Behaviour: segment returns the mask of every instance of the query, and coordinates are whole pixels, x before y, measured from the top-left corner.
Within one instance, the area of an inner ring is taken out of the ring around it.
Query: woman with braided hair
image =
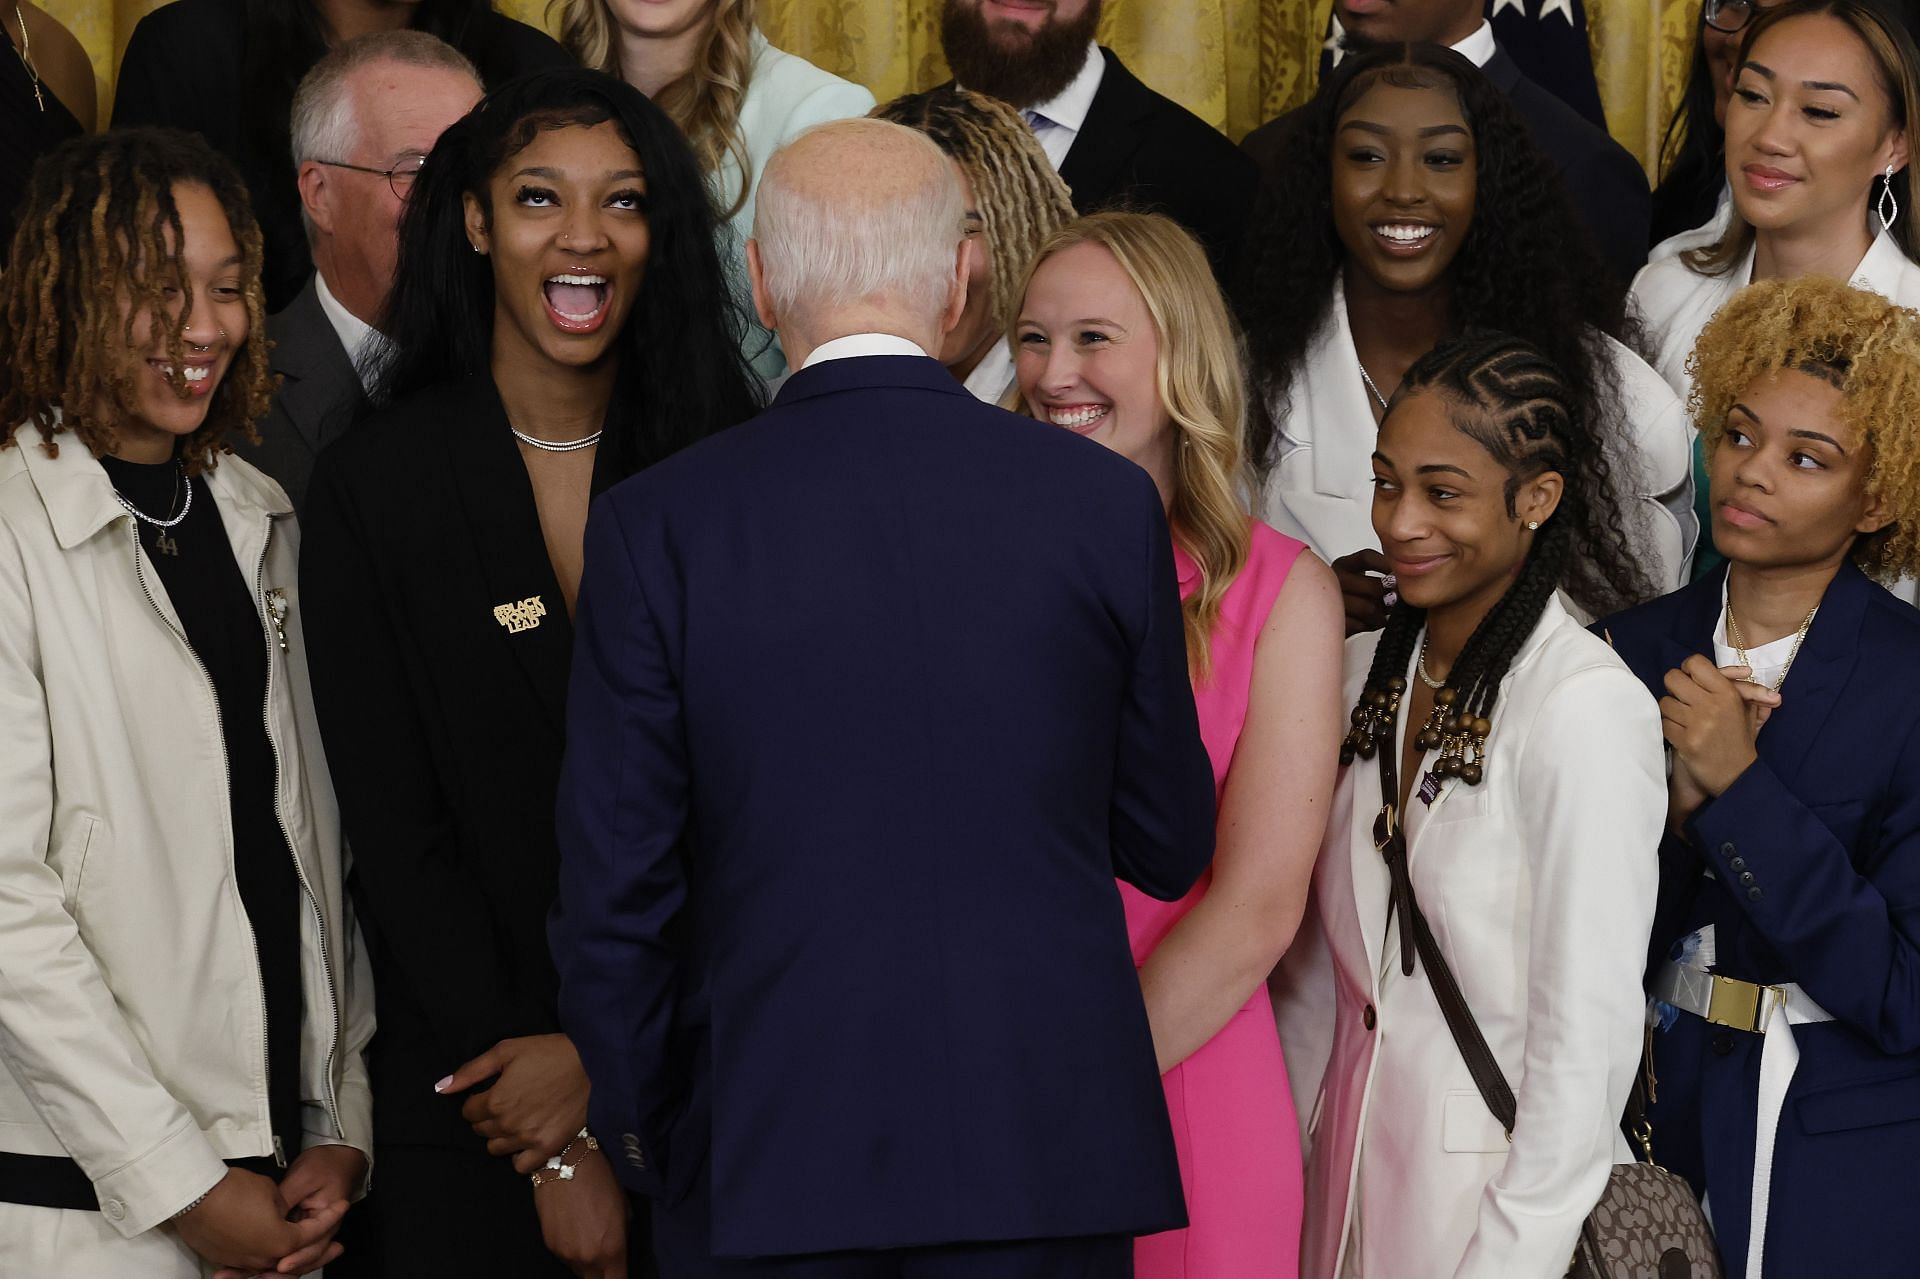
[[[1400,589],[1384,630],[1347,640],[1346,701],[1355,708],[1313,892],[1332,972],[1332,1047],[1310,1137],[1302,1273],[1351,1279],[1496,1279],[1560,1276],[1623,1144],[1618,1124],[1640,1054],[1644,944],[1653,916],[1656,847],[1665,806],[1657,714],[1622,662],[1573,619],[1558,593],[1597,613],[1637,590],[1606,448],[1566,376],[1530,344],[1498,334],[1472,333],[1444,341],[1411,366],[1387,412],[1373,454],[1373,526]],[[1436,992],[1445,986],[1450,970],[1513,1098],[1513,1119],[1497,1119],[1462,1055]],[[1320,1054],[1289,1039],[1286,1056],[1297,1069]],[[1289,997],[1309,1003],[1329,992],[1297,983]]]
[[[0,1267],[6,1274],[201,1279],[210,1266],[307,1274],[341,1254],[333,1235],[364,1184],[371,1147],[371,1102],[363,1055],[372,1034],[372,1002],[356,924],[343,897],[345,846],[307,682],[304,614],[294,574],[300,536],[282,489],[223,446],[265,413],[271,386],[263,328],[261,241],[239,174],[196,135],[143,128],[70,141],[37,165],[0,290],[0,734]]]
[[[1480,326],[1527,335],[1558,368],[1618,471],[1631,558],[1651,588],[1678,585],[1695,539],[1686,415],[1675,394],[1634,350],[1639,340],[1624,288],[1601,261],[1551,166],[1504,95],[1461,54],[1428,45],[1390,45],[1345,59],[1301,114],[1303,136],[1269,180],[1255,214],[1236,309],[1246,329],[1254,388],[1248,450],[1259,484],[1256,513],[1327,558],[1342,582],[1350,635],[1384,624],[1391,586],[1368,519],[1371,450],[1378,422],[1408,367],[1437,342]]]
[[[1597,625],[1657,698],[1673,759],[1649,985],[1659,1013],[1651,1051],[1659,1086],[1652,1113],[1656,1155],[1708,1197],[1727,1275],[1889,1274],[1920,1249],[1920,984],[1920,618],[1883,587],[1920,569],[1920,316],[1865,290],[1809,276],[1759,282],[1734,295],[1705,327],[1692,353],[1696,420],[1704,438],[1715,543],[1728,563],[1673,594]]]
[[[1041,245],[1075,215],[1071,197],[1025,119],[1003,102],[950,84],[924,93],[904,95],[876,109],[872,115],[924,132],[954,161],[967,201],[967,234],[974,246],[965,312],[945,340],[938,357],[975,397],[992,404],[1004,401],[1015,382],[1014,357],[1006,338],[1020,303],[1022,282]]]

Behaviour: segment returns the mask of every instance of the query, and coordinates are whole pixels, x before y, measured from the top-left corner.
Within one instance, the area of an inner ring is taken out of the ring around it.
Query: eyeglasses
[[[426,156],[411,155],[403,158],[392,169],[380,169],[338,161],[318,160],[313,162],[324,165],[379,176],[386,179],[395,196],[402,201],[407,201],[415,181],[425,164]]]
[[[1709,26],[1724,33],[1735,33],[1744,29],[1752,19],[1756,6],[1752,0],[1703,0],[1703,20]]]

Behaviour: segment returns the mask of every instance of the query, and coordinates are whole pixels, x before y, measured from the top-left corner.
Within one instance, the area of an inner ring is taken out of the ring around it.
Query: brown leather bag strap
[[[1517,1102],[1413,894],[1404,828],[1398,812],[1397,743],[1389,739],[1377,750],[1384,808],[1376,825],[1376,842],[1390,869],[1394,910],[1401,922],[1403,951],[1410,931],[1414,950],[1425,969],[1451,1034],[1483,1100],[1510,1138],[1517,1115]],[[1412,954],[1404,954],[1403,973],[1412,974]]]

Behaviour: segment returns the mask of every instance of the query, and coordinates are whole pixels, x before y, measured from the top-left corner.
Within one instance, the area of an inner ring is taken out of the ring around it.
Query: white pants
[[[99,1211],[78,1211],[0,1203],[0,1279],[203,1279],[213,1272],[169,1229],[158,1226],[130,1239],[122,1236]]]

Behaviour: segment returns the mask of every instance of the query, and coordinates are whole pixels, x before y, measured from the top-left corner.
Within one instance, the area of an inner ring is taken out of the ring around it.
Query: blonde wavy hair
[[[712,0],[711,16],[689,71],[654,94],[653,101],[677,124],[688,139],[703,172],[711,178],[731,154],[741,175],[739,189],[731,193],[715,193],[725,204],[718,210],[723,219],[738,213],[747,198],[750,161],[738,121],[751,74],[758,0]],[[621,77],[614,21],[607,0],[548,0],[547,23],[559,30],[561,43],[586,67]]]
[[[1920,573],[1920,418],[1913,409],[1920,401],[1920,313],[1894,305],[1882,297],[1822,276],[1758,282],[1737,293],[1704,328],[1686,365],[1694,383],[1688,407],[1708,449],[1720,444],[1732,405],[1758,380],[1789,368],[1820,378],[1842,392],[1839,420],[1857,431],[1870,448],[1865,491],[1894,517],[1888,528],[1856,539],[1852,557],[1864,572],[1884,582]]]
[[[1023,300],[1039,267],[1054,255],[1080,244],[1097,244],[1111,253],[1145,301],[1159,340],[1155,378],[1158,395],[1176,433],[1173,486],[1169,514],[1173,538],[1197,565],[1199,583],[1182,605],[1190,672],[1196,683],[1205,683],[1211,674],[1209,643],[1228,589],[1247,561],[1250,542],[1249,514],[1244,503],[1243,436],[1246,413],[1244,370],[1239,340],[1203,249],[1187,231],[1163,215],[1104,211],[1076,219],[1047,237],[1027,271],[1018,294]],[[1017,310],[1008,340],[1018,351]]]

